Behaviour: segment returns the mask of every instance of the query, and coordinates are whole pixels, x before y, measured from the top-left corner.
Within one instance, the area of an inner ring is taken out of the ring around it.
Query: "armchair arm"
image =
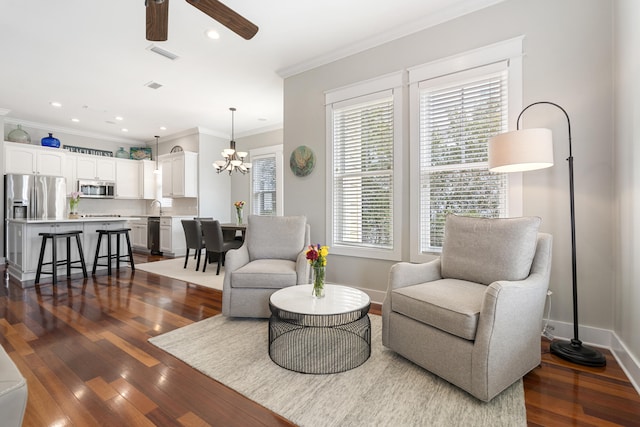
[[[401,262],[394,264],[391,268],[389,275],[387,293],[382,306],[382,337],[383,345],[388,346],[389,338],[389,317],[391,310],[391,306],[392,290],[417,284],[441,279],[441,264],[439,256],[438,258],[426,263],[416,264],[405,262]]]
[[[228,313],[231,295],[231,280],[232,272],[249,263],[249,255],[247,245],[243,244],[240,248],[227,251],[225,258],[225,271],[223,283],[222,308],[223,315],[228,315]]]
[[[306,258],[306,249],[299,253],[296,262],[296,268],[297,280],[296,285],[309,284],[309,270],[310,268],[308,260]]]
[[[488,399],[539,364],[541,355],[540,344],[541,326],[549,280],[547,275],[540,273],[533,273],[527,279],[520,281],[497,281],[488,286],[481,308],[472,359],[473,383],[474,394],[483,395]]]
[[[406,262],[400,262],[393,265],[389,274],[388,291],[425,282],[441,279],[441,267],[440,258],[438,258],[426,263],[415,264]]]

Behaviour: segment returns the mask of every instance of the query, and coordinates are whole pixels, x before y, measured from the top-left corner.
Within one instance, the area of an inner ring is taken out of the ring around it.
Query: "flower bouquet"
[[[311,282],[313,286],[312,295],[317,298],[322,298],[324,295],[325,273],[325,269],[327,261],[326,258],[329,252],[329,247],[318,244],[316,245],[310,245],[306,253],[306,258],[311,266],[311,271],[312,277]]]
[[[69,198],[69,217],[72,218],[77,218],[78,216],[77,208],[78,208],[80,196],[84,193],[80,192],[76,192],[78,191],[70,193]]]
[[[237,201],[233,203],[236,209],[237,223],[238,225],[242,224],[243,214],[243,209],[245,202],[243,201]]]

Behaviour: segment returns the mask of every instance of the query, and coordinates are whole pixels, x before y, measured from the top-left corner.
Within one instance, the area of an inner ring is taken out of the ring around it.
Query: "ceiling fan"
[[[254,24],[228,7],[217,0],[185,0],[189,3],[242,37],[247,40],[251,39],[258,31],[258,27]],[[146,39],[152,41],[167,41],[168,21],[169,0],[145,0],[146,12]]]

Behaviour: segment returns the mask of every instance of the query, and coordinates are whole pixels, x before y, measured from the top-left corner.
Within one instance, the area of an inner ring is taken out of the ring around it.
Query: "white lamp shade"
[[[489,170],[493,172],[510,172],[527,171],[545,168],[553,166],[553,151],[552,134],[551,130],[543,128],[528,129],[513,131],[494,136],[489,141],[488,153],[489,157]]]

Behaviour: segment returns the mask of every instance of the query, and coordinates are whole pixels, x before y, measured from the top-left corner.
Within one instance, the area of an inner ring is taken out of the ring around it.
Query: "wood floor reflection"
[[[0,341],[28,381],[29,397],[24,426],[173,426],[292,426],[290,422],[198,372],[147,342],[149,338],[220,313],[221,292],[141,271],[132,272],[126,267],[113,275],[59,282],[57,286],[45,285],[23,290],[5,275],[4,285],[0,290]],[[524,377],[528,425],[640,425],[640,398],[608,351],[606,368],[584,368],[566,363],[548,354],[548,343],[543,342],[543,365]],[[137,263],[162,259],[156,256],[136,255]],[[372,313],[380,314],[380,306],[373,306]]]

